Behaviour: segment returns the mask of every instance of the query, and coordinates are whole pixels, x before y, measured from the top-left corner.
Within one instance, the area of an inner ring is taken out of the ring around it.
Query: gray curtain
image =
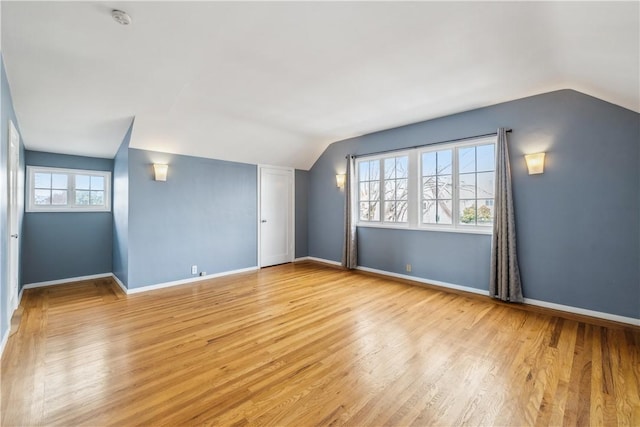
[[[344,240],[342,262],[342,266],[348,269],[355,269],[357,266],[357,236],[356,219],[351,215],[354,211],[354,199],[356,182],[355,181],[355,156],[348,155],[347,159],[346,180],[344,190],[345,194],[344,229]]]
[[[522,287],[516,251],[516,239],[515,218],[513,204],[510,167],[507,142],[506,128],[499,128],[497,134],[496,178],[495,199],[494,205],[495,209],[491,257],[490,280],[490,296],[504,301],[517,302],[523,302]]]

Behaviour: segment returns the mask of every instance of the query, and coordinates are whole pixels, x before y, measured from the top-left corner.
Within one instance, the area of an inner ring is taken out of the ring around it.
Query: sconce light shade
[[[346,174],[337,174],[336,177],[336,184],[338,188],[342,188],[345,186],[346,178]]]
[[[168,165],[166,164],[157,164],[153,163],[155,178],[156,181],[166,181],[167,179]]]
[[[525,155],[525,162],[526,160],[529,175],[536,174],[542,174],[544,171],[544,165],[545,153],[544,152],[538,153],[533,154]]]

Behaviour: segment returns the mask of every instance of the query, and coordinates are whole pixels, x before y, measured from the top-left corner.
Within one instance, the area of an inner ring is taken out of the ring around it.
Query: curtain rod
[[[408,147],[393,149],[385,150],[369,153],[357,155],[350,155],[355,158],[370,156],[387,153],[401,151],[410,150],[424,147],[429,146],[442,144],[455,142],[484,137],[491,136],[496,136],[498,132],[496,132],[466,137],[431,143],[427,143],[419,145]],[[511,133],[512,129],[508,128],[506,131],[507,133]],[[348,154],[345,158],[349,158]]]

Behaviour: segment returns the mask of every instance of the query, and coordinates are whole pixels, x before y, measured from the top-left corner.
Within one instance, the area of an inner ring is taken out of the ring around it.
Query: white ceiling
[[[616,3],[572,2],[463,3],[233,2],[2,2],[2,49],[15,107],[27,149],[113,158],[134,115],[135,121],[131,147],[251,163],[282,165],[308,170],[329,143],[349,137],[567,87],[575,89],[635,111],[640,111],[640,7],[638,2]],[[116,24],[109,15],[113,8],[126,10],[134,21],[129,27]]]

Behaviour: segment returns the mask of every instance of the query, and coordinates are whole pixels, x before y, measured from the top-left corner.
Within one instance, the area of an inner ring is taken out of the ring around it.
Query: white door
[[[260,267],[268,266],[290,262],[294,261],[294,170],[290,169],[261,166],[259,170],[259,240],[259,261]]]
[[[19,168],[19,158],[20,154],[19,145],[19,135],[12,121],[9,121],[8,168],[7,166],[8,180],[8,229],[9,233],[8,252],[8,272],[9,286],[7,302],[8,306],[8,314],[10,315],[17,306],[18,286],[19,256],[19,211],[21,199],[20,192],[23,187],[20,183]]]

